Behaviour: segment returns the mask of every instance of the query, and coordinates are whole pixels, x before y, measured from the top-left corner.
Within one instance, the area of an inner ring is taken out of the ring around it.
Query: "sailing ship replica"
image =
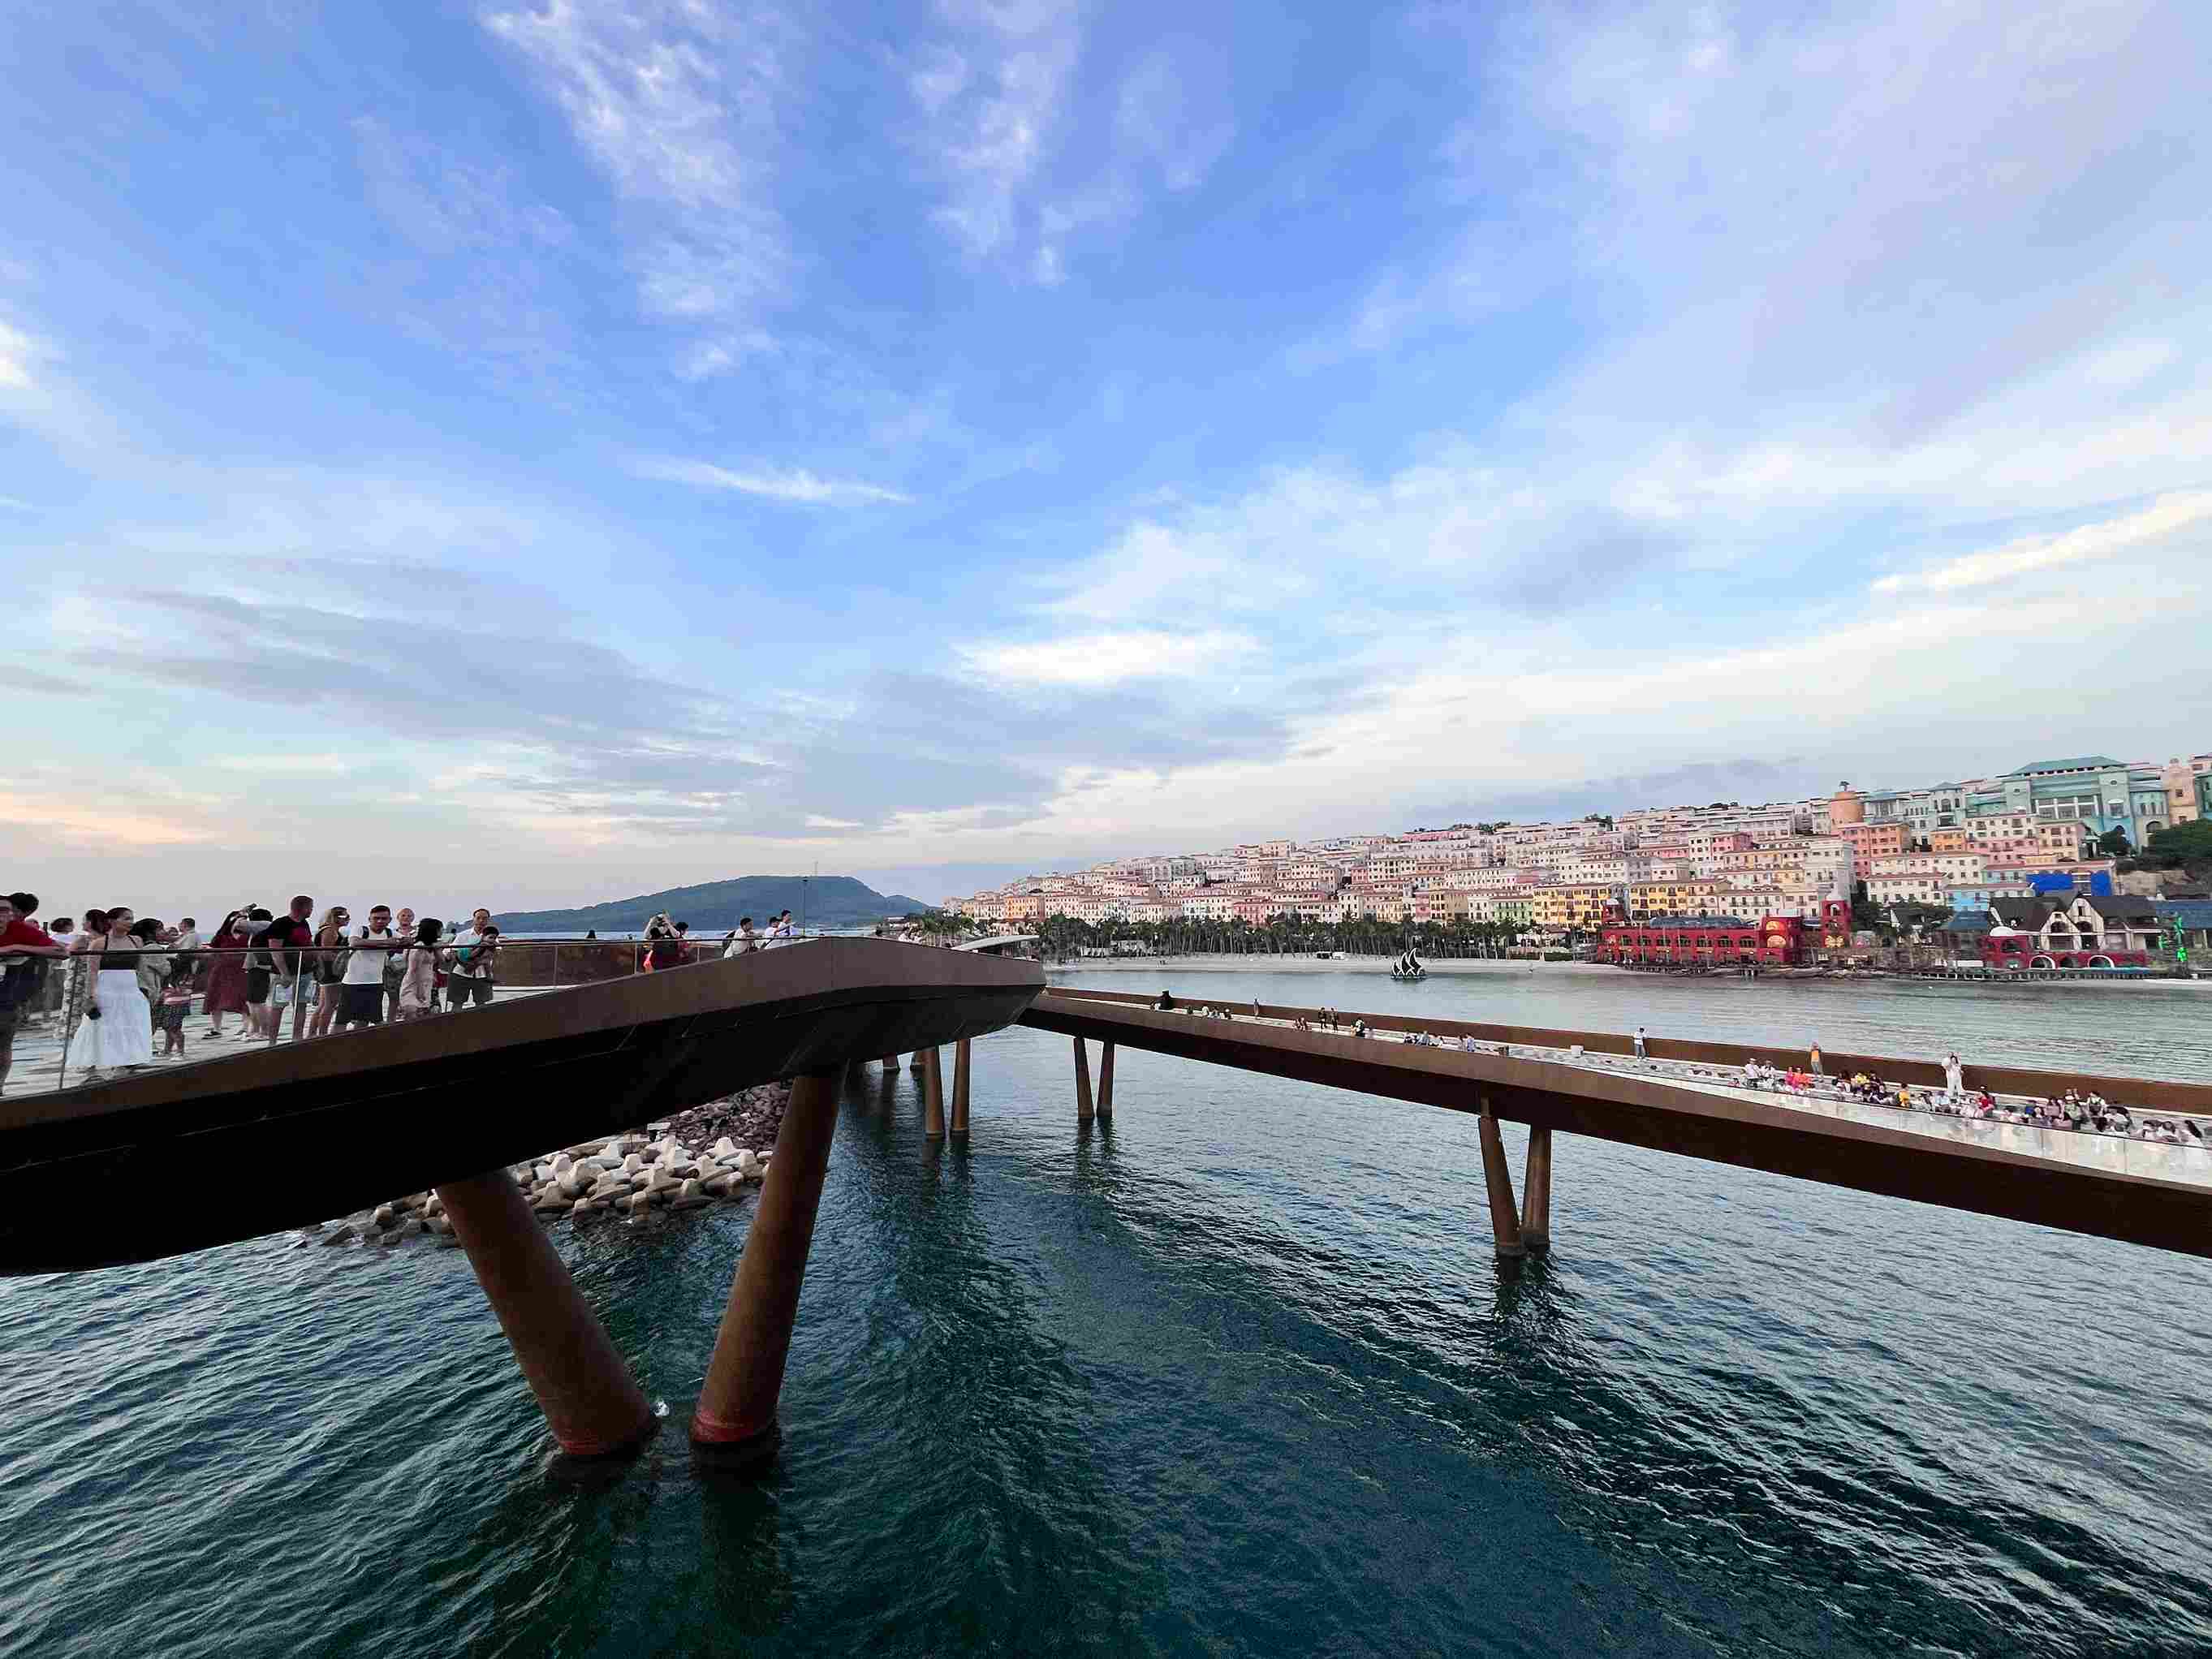
[[[1424,980],[1428,976],[1427,972],[1410,948],[1393,965],[1390,975],[1393,980],[1412,981]]]

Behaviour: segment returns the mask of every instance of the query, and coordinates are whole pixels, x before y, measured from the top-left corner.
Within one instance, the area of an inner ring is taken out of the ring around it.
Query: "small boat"
[[[1390,977],[1396,981],[1414,981],[1424,980],[1428,976],[1427,972],[1413,952],[1409,951],[1399,958],[1390,969]]]

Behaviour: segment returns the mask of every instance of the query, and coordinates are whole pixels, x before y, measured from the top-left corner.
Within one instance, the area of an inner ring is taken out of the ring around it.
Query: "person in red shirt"
[[[21,1013],[43,983],[45,959],[63,957],[68,952],[31,920],[38,902],[35,895],[19,893],[0,897],[0,1089],[3,1089],[12,1064],[13,1042]]]

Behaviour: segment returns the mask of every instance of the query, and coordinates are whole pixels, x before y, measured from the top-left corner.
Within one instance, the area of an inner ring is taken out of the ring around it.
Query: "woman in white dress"
[[[65,1052],[66,1070],[75,1082],[90,1082],[105,1073],[152,1065],[151,1008],[138,982],[138,942],[131,933],[134,914],[126,907],[104,913],[88,912],[84,933],[87,942],[77,953],[79,970],[90,979],[81,1017]]]

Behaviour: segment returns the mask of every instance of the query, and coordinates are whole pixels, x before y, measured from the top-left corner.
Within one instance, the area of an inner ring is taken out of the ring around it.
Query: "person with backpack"
[[[358,930],[345,957],[337,988],[339,1000],[334,1027],[338,1030],[383,1024],[386,977],[396,969],[404,973],[404,962],[400,961],[405,942],[393,928],[391,908],[380,904],[372,908],[368,923]]]

